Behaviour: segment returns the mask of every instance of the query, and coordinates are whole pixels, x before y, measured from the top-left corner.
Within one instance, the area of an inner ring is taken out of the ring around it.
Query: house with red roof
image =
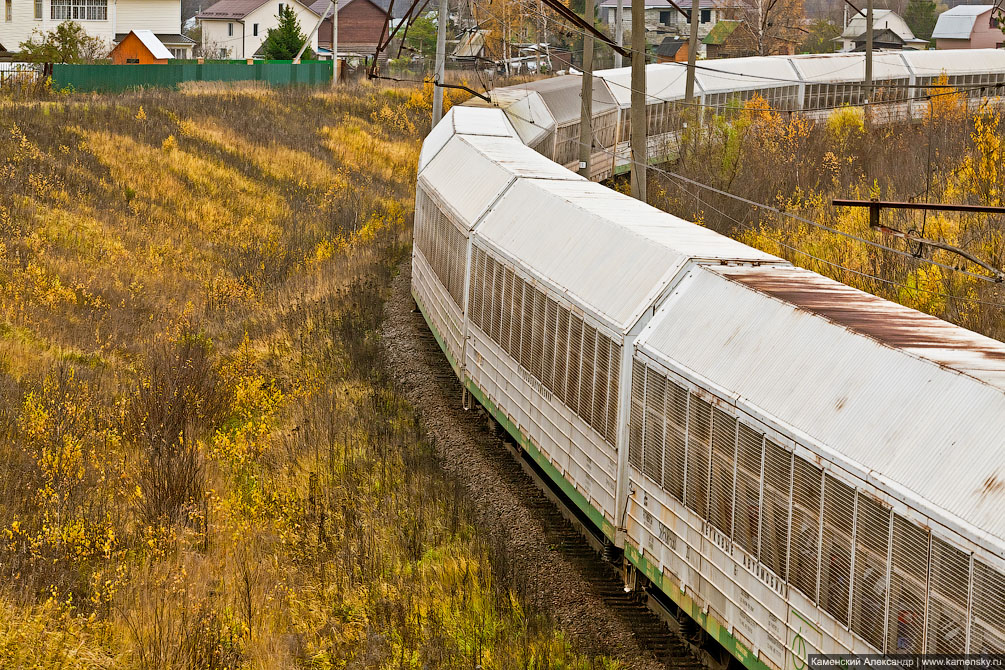
[[[311,37],[310,48],[322,58],[331,58],[333,27],[333,12],[329,10],[331,0],[226,0],[221,0],[195,16],[202,27],[203,53],[209,57],[237,59],[258,58],[269,29],[278,27],[280,10],[287,5],[293,9],[305,34],[313,30],[320,17],[328,10],[318,32]],[[374,53],[386,20],[386,7],[382,7],[377,0],[337,0],[339,55],[361,54],[370,56]]]

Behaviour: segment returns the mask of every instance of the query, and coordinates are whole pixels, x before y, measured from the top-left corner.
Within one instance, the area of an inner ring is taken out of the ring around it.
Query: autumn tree
[[[800,48],[800,52],[811,53],[830,53],[836,51],[838,44],[833,40],[841,34],[841,29],[832,21],[825,19],[817,19],[811,23]]]
[[[88,35],[81,24],[73,21],[64,21],[56,26],[53,30],[43,33],[35,29],[26,41],[20,43],[21,56],[24,60],[41,63],[91,63],[107,56],[109,49],[107,44],[99,38]]]
[[[745,21],[751,29],[756,39],[757,54],[768,55],[794,53],[804,41],[807,32],[804,26],[804,11],[803,0],[743,0],[738,10],[739,18]]]
[[[422,56],[430,57],[435,56],[437,28],[435,21],[429,15],[417,17],[409,26],[405,41],[406,47]]]

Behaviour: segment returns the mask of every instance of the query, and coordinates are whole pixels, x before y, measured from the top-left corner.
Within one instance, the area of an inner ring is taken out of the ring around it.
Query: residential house
[[[113,64],[165,64],[174,58],[173,54],[156,38],[155,34],[147,30],[135,30],[130,32],[117,43],[110,55]]]
[[[394,5],[391,5],[391,0],[373,0],[385,15],[387,14],[390,6],[391,12],[390,11],[393,26],[397,21],[406,17],[411,3],[403,0],[395,0]]]
[[[465,31],[460,35],[456,46],[452,54],[451,58],[456,61],[475,64],[479,61],[487,59],[486,45],[485,40],[488,30],[474,28]]]
[[[67,19],[78,22],[88,34],[106,42],[110,48],[133,30],[147,30],[157,35],[159,41],[169,48],[176,58],[190,57],[194,42],[181,34],[181,0],[2,0],[4,4],[3,14],[0,18],[0,43],[10,51],[17,51],[21,43],[28,40],[34,31],[48,32]]]
[[[338,52],[344,55],[355,54],[372,56],[375,52],[387,19],[387,7],[379,4],[373,0],[338,0]],[[319,29],[318,42],[321,54],[332,52],[333,13],[329,11]],[[317,0],[309,7],[319,16],[325,12],[332,0]]]
[[[662,42],[662,35],[687,36],[690,32],[690,2],[679,3],[685,11],[683,14],[666,0],[643,0],[645,4],[645,18],[647,37],[650,42]],[[722,0],[699,0],[699,23],[698,34],[699,38],[707,35],[716,23],[725,18],[731,18],[735,12],[735,2],[726,2]],[[601,0],[599,18],[609,25],[612,33],[615,28],[617,0]],[[631,14],[632,0],[623,0],[623,21],[626,32],[631,30]]]
[[[890,28],[885,29],[873,32],[873,49],[902,50],[905,48],[905,44],[904,39]],[[867,34],[863,33],[853,40],[853,47],[852,51],[858,52],[862,52],[866,51]]]
[[[195,16],[202,28],[202,47],[204,56],[227,59],[251,59],[261,48],[269,29],[278,27],[278,17],[282,8],[288,6],[292,8],[298,19],[304,34],[314,29],[323,9],[315,11],[310,5],[294,0],[221,0]],[[310,41],[310,49],[318,52],[318,35],[314,34]]]
[[[936,42],[936,49],[968,49],[1001,48],[1005,40],[997,17],[993,15],[993,5],[959,5],[942,13],[938,18],[932,37]]]
[[[738,20],[724,20],[718,22],[702,40],[705,50],[706,57],[710,59],[744,57],[757,55],[757,38],[753,31],[746,22]]]
[[[665,37],[663,41],[655,48],[655,52],[657,63],[680,62],[687,62],[689,50],[689,41],[685,38]]]
[[[169,51],[174,59],[189,59],[193,57],[193,52],[196,45],[195,41],[183,34],[179,33],[154,33],[154,37]],[[117,33],[115,39],[115,45],[119,44],[127,37],[128,33]]]
[[[874,35],[881,31],[889,29],[902,39],[904,49],[927,49],[928,41],[916,38],[905,20],[894,11],[887,9],[876,9],[873,13],[873,27]],[[847,23],[841,35],[834,40],[840,44],[840,51],[854,51],[856,39],[867,32],[867,22],[863,12],[853,16]]]

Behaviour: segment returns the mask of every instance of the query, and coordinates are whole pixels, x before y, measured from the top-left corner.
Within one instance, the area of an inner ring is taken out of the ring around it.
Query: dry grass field
[[[337,92],[215,87],[0,102],[0,402],[0,668],[554,668],[611,667],[608,661],[577,656],[562,636],[494,577],[487,550],[454,483],[440,473],[413,409],[394,391],[382,368],[377,331],[389,279],[409,249],[415,166],[429,111],[430,91],[359,86]]]

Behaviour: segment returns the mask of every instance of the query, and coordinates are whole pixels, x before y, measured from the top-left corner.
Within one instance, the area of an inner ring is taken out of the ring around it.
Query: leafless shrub
[[[202,336],[186,332],[173,344],[161,347],[150,358],[145,376],[134,385],[128,409],[127,430],[141,449],[142,459],[139,475],[139,485],[142,492],[141,511],[146,521],[186,522],[189,512],[196,510],[203,495],[205,477],[203,459],[197,440],[214,425],[228,405],[226,392],[212,361],[210,343]]]

